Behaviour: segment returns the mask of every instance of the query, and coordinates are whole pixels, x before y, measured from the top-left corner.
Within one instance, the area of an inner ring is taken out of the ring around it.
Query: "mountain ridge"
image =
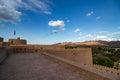
[[[91,41],[77,42],[64,42],[56,44],[58,45],[77,45],[90,46],[120,46],[120,41],[110,41],[96,40],[91,40]]]

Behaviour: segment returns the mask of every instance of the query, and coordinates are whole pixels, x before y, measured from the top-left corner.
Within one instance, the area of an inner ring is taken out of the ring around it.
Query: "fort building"
[[[0,46],[4,45],[3,44],[3,40],[4,40],[1,36],[0,39]]]
[[[19,37],[16,39],[9,39],[8,42],[4,42],[2,37],[1,39],[0,37],[0,43],[1,41],[3,46],[4,45],[5,47],[4,43],[8,44],[10,45],[6,46],[5,50],[6,51],[1,52],[0,56],[3,56],[1,57],[0,58],[0,63],[2,60],[3,62],[5,58],[9,55],[20,54],[18,53],[23,54],[24,52],[26,56],[26,52],[27,54],[34,53],[35,55],[38,54],[40,56],[41,55],[49,57],[50,59],[54,59],[58,61],[58,62],[62,62],[66,64],[70,64],[68,65],[73,66],[77,68],[82,69],[86,71],[91,73],[93,75],[100,75],[98,76],[102,77],[112,80],[120,80],[120,70],[118,69],[111,68],[107,67],[94,64],[93,65],[92,53],[92,49],[90,48],[81,48],[83,47],[79,48],[69,49],[70,48],[66,49],[64,45],[32,45],[28,44],[27,46],[27,40],[21,39]],[[30,60],[35,60],[32,58],[30,58]],[[120,65],[116,64],[118,67],[119,69],[119,66]],[[1,49],[3,49],[2,46]],[[25,56],[24,58],[26,58]],[[17,59],[16,57],[15,59]],[[38,61],[40,61],[39,59]],[[104,80],[106,80],[105,78]]]
[[[16,38],[18,39],[9,39],[8,41],[9,45],[26,45],[27,44],[27,40],[20,39],[20,37]]]
[[[0,38],[0,42],[3,42],[3,38],[1,36]]]

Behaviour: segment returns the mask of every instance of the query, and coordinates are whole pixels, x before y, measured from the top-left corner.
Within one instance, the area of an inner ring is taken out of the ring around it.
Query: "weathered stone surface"
[[[33,53],[29,54],[25,53],[27,54],[11,54],[8,58],[4,63],[0,65],[0,80],[100,80],[100,79],[89,77],[91,76],[87,76],[90,75],[84,72],[83,74],[81,70],[81,73],[79,73],[71,69],[70,69],[64,65],[60,64],[56,61],[52,60],[45,56],[41,54],[37,54]]]

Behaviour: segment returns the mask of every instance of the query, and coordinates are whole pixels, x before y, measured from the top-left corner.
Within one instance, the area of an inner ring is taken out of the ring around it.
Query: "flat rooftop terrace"
[[[102,79],[100,76],[94,75],[91,76],[91,73],[88,72],[81,69],[78,70],[71,66],[67,64],[61,62],[57,60],[51,58],[40,53],[23,53],[25,54],[21,53],[22,54],[18,53],[20,54],[12,54],[1,64],[0,65],[0,80],[108,80],[106,79]]]

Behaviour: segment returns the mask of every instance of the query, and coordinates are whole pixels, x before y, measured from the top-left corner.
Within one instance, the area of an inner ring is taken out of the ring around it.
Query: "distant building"
[[[1,36],[0,38],[0,42],[3,42],[3,38]]]
[[[3,40],[4,40],[1,36],[0,39],[0,46],[4,45],[3,44]]]
[[[27,40],[20,39],[20,37],[16,38],[18,39],[9,39],[8,43],[10,44],[8,45],[26,45],[27,44]]]

